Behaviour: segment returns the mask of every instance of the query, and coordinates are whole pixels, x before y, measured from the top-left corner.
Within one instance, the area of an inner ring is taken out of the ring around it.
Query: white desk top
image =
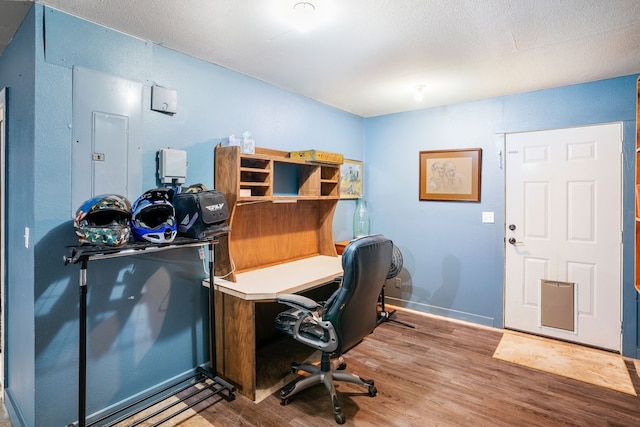
[[[343,274],[341,256],[334,257],[322,255],[298,260],[237,274],[235,283],[224,279],[214,278],[214,289],[246,300],[275,300],[279,294],[295,293],[313,288],[332,281],[334,278]]]

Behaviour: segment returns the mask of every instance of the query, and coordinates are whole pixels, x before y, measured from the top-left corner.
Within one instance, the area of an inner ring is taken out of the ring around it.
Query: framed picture
[[[340,168],[340,199],[355,199],[363,197],[363,163],[360,161],[344,159],[344,161]]]
[[[438,201],[462,201],[479,202],[481,185],[481,156],[482,152],[480,148],[467,149],[420,151],[420,158],[419,173],[420,177],[419,186],[419,200]]]

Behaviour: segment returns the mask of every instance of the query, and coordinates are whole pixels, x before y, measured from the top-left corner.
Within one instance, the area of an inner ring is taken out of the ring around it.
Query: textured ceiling
[[[22,21],[33,3],[30,1],[16,1],[0,0],[0,55],[2,54]]]
[[[640,0],[310,0],[316,7],[317,25],[306,32],[299,32],[289,20],[295,0],[41,0],[46,5],[239,72],[357,115],[366,117],[640,73]],[[424,99],[418,103],[413,96],[417,85],[424,85]],[[6,0],[0,2],[0,16],[4,15]]]

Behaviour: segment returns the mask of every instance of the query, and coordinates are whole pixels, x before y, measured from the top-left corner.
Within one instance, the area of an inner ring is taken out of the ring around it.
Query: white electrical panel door
[[[127,155],[129,142],[127,137],[128,123],[128,117],[98,112],[93,112],[93,130],[92,134],[93,144],[92,157],[93,195],[111,193],[116,189],[124,189],[123,195],[128,192],[128,160]],[[113,164],[120,168],[122,173],[114,173]]]
[[[142,84],[105,73],[76,66],[73,70],[73,117],[72,178],[71,217],[84,201],[96,195],[112,193],[126,196],[132,203],[142,192]]]

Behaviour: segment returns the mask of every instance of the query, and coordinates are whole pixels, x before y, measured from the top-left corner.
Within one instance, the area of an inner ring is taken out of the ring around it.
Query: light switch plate
[[[494,212],[482,212],[482,222],[485,223],[494,223]]]

